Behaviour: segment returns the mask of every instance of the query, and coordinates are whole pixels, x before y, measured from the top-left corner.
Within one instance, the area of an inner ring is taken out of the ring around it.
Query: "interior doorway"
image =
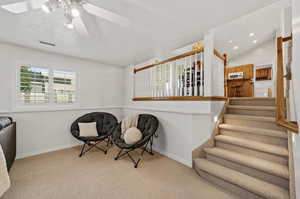
[[[228,97],[254,97],[254,93],[253,72],[253,68],[254,68],[253,64],[249,64],[247,65],[243,65],[232,67],[226,68],[226,72],[227,86]]]

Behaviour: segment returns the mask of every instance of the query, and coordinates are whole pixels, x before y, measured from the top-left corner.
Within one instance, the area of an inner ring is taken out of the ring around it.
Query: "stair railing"
[[[277,38],[277,70],[276,91],[276,122],[278,125],[283,127],[293,132],[298,132],[298,126],[297,122],[291,121],[287,119],[288,105],[289,89],[289,85],[291,78],[291,73],[290,69],[291,61],[291,47],[287,50],[285,52],[284,47],[284,43],[287,42],[291,42],[292,40],[292,36],[284,38],[280,37]],[[284,53],[287,53],[288,60],[287,64],[284,64]]]
[[[133,94],[134,92],[133,101],[196,101],[209,100],[207,101],[216,100],[227,100],[223,93],[217,96],[208,96],[205,94],[204,57],[204,47],[201,47],[177,56],[152,64],[134,69],[133,82]],[[215,48],[214,53],[214,58],[218,60],[213,64],[221,64],[217,67],[221,66],[224,67],[227,62],[227,55],[221,55]]]

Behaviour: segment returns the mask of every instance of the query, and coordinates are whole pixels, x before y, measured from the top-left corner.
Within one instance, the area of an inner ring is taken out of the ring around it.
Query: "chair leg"
[[[134,168],[137,168],[143,157],[145,151],[149,153],[150,155],[152,150],[152,148],[150,152],[147,150],[147,146],[150,140],[144,145],[146,146],[141,149],[143,149],[140,156],[137,161],[135,160],[134,159],[130,154],[130,152],[134,151],[136,149],[131,149],[126,151],[123,153],[122,154],[123,150],[124,149],[120,149],[120,150],[115,158],[115,160],[117,160],[121,157],[125,155],[127,155],[133,163],[134,164]]]
[[[150,151],[146,150],[146,153],[147,151],[150,155],[154,155],[152,145],[153,147],[153,135],[150,139]],[[147,144],[148,146],[148,143]],[[146,145],[146,147],[147,147],[147,146]]]
[[[85,142],[83,146],[80,154],[79,157],[83,157],[82,156],[93,148],[97,148],[99,150],[103,151],[105,155],[106,154],[107,154],[109,148],[108,147],[107,145],[106,149],[104,149],[96,145],[102,142],[104,141],[97,141],[99,142],[95,142],[94,144],[90,142]],[[89,148],[85,150],[84,150],[86,146],[89,146]],[[109,144],[109,141],[108,142]]]
[[[134,163],[134,168],[137,168],[139,164],[143,157],[145,151],[147,151],[149,153],[147,150],[147,148],[145,147],[142,152],[139,158],[136,162],[132,159],[132,160],[135,164]],[[128,153],[128,155],[129,155],[129,154]]]
[[[117,160],[119,160],[117,159],[121,157],[121,152],[122,154],[123,149],[120,149],[120,150],[117,155],[114,159]]]
[[[84,145],[82,147],[81,152],[79,156],[79,157],[83,157],[82,156],[84,153],[83,154],[86,144],[85,142]]]

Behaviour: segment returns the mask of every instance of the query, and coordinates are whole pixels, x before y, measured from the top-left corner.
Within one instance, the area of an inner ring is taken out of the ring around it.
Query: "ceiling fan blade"
[[[0,7],[12,13],[17,14],[21,14],[29,11],[32,10],[40,9],[42,5],[43,4],[47,1],[45,0],[14,0],[9,2],[5,0],[4,1],[0,3]]]
[[[122,26],[128,26],[131,24],[130,20],[117,14],[107,10],[94,5],[89,3],[85,3],[84,5],[83,3],[83,8],[89,13],[96,16],[104,19],[111,22],[116,23]]]
[[[47,0],[27,0],[29,1],[29,5],[31,8],[32,9],[40,9],[42,6]]]
[[[101,32],[97,23],[96,18],[89,14],[84,10],[80,7],[78,7],[80,13],[80,17],[76,17],[73,19],[73,23],[76,29],[81,35],[86,37],[88,36],[91,38],[98,39]]]
[[[28,0],[1,0],[0,2],[0,6],[13,4],[22,2],[26,2]]]
[[[77,17],[73,19],[72,22],[76,30],[80,35],[84,37],[88,37],[89,34],[87,29],[81,17]]]

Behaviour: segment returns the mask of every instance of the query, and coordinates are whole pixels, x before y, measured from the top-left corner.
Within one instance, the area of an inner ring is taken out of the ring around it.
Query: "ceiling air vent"
[[[39,41],[41,44],[51,46],[53,47],[57,45],[54,44],[49,42],[43,41]]]

